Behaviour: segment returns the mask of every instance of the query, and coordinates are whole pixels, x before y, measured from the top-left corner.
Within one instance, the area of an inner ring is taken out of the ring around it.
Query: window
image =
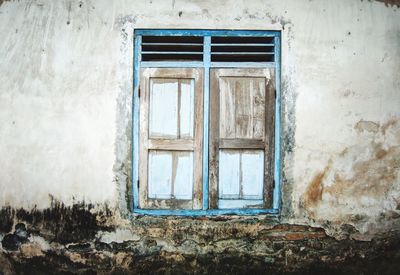
[[[133,211],[142,214],[169,215],[202,215],[278,213],[280,201],[280,84],[280,31],[258,31],[192,30],[135,30],[135,45],[133,115]]]

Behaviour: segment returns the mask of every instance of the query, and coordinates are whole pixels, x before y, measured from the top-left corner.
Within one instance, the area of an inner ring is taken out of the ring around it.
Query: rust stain
[[[307,208],[316,206],[321,199],[322,199],[322,195],[324,191],[323,181],[326,175],[330,168],[330,162],[324,169],[324,170],[316,174],[308,185],[307,189],[304,195],[304,206]]]
[[[381,148],[375,151],[375,157],[378,159],[383,159],[388,153],[388,151],[384,149]]]
[[[399,122],[398,118],[392,118],[390,119],[381,126],[381,131],[383,135],[385,135],[387,130],[392,127],[397,125],[398,121]]]
[[[368,196],[371,197],[378,198],[385,195],[392,187],[395,183],[400,166],[400,146],[393,146],[386,149],[383,148],[382,144],[377,144],[373,147],[374,153],[374,157],[364,161],[355,162],[352,166],[353,175],[348,178],[335,172],[334,181],[332,185],[324,189],[324,192],[336,195],[346,195],[354,197]]]
[[[363,147],[357,145],[345,148],[338,154],[338,158],[328,163],[324,170],[316,174],[309,183],[301,199],[300,206],[304,208],[311,218],[316,218],[316,212],[321,204],[324,194],[329,194],[333,201],[326,202],[333,207],[337,207],[347,200],[356,201],[361,208],[363,206],[365,199],[378,200],[384,199],[396,189],[396,184],[398,184],[400,168],[400,144],[392,143],[377,142],[373,139]],[[399,135],[398,129],[400,124],[398,118],[393,118],[383,123],[379,124],[371,121],[360,120],[355,127],[360,133],[373,133],[391,140]],[[342,162],[348,163],[350,169],[343,172],[340,168],[336,171],[335,167],[343,167]],[[395,199],[395,205],[400,211],[400,202]],[[366,152],[368,152],[369,157],[364,158]],[[327,179],[331,179],[328,183]]]
[[[325,191],[336,196],[338,196],[344,193],[346,189],[351,187],[351,180],[348,180],[344,178],[340,174],[336,173],[334,175],[334,180],[333,184],[325,189]]]

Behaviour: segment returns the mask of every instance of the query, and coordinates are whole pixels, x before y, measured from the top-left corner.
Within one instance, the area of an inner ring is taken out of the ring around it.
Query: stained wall
[[[133,32],[135,28],[244,29],[278,30],[282,31],[282,208],[276,223],[299,224],[321,228],[330,236],[340,239],[350,237],[359,240],[369,240],[386,232],[399,230],[400,198],[400,11],[397,1],[361,1],[357,0],[319,1],[235,1],[231,0],[217,1],[40,1],[0,1],[0,168],[0,206],[11,211],[18,209],[41,211],[54,208],[54,202],[60,203],[67,208],[77,204],[94,205],[94,209],[111,208],[113,226],[127,226],[134,217],[129,210],[132,202],[131,185],[133,62]]]

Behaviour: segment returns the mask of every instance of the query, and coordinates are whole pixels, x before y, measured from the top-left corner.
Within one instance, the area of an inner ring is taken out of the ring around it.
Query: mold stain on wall
[[[29,224],[29,230],[32,232],[41,232],[47,239],[64,244],[71,242],[81,242],[93,238],[99,230],[111,230],[115,227],[111,224],[110,220],[113,215],[113,211],[106,205],[97,206],[92,204],[87,204],[83,202],[76,203],[70,206],[67,206],[61,202],[52,199],[51,207],[44,209],[38,209],[34,208],[29,210],[21,208],[17,209],[9,207],[3,207],[0,211],[0,231],[7,234],[13,234],[10,233],[16,224]]]
[[[282,216],[288,219],[293,215],[293,207],[291,197],[293,190],[294,181],[292,165],[295,151],[296,112],[296,102],[297,96],[295,87],[293,83],[292,75],[295,72],[290,71],[283,77],[282,88],[282,108],[281,112],[283,117],[282,122],[282,140],[281,159],[284,161],[281,163],[282,175]]]
[[[382,238],[376,237],[373,242],[351,241],[340,241],[328,236],[324,229],[302,225],[284,224],[270,218],[250,217],[183,218],[138,216],[132,219],[129,225],[124,225],[112,219],[113,211],[79,203],[70,207],[55,202],[52,208],[41,210],[30,210],[3,208],[0,217],[12,222],[2,228],[12,231],[0,232],[2,243],[0,250],[0,270],[5,274],[91,274],[95,274],[100,270],[106,274],[145,274],[149,273],[162,274],[181,273],[216,274],[246,274],[250,272],[258,274],[269,272],[275,274],[289,273],[320,274],[320,272],[353,274],[360,271],[366,272],[373,270],[381,274],[391,274],[396,268],[396,245],[400,244],[399,235],[389,233]],[[2,233],[7,233],[3,238]]]

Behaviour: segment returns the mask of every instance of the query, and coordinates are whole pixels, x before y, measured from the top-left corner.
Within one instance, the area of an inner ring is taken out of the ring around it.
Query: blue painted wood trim
[[[280,210],[281,188],[281,127],[281,58],[280,54],[281,46],[281,38],[280,33],[277,33],[275,37],[275,58],[276,70],[275,74],[276,80],[276,92],[275,115],[275,152],[274,169],[274,173],[275,187],[273,191],[273,209]]]
[[[205,62],[189,62],[181,61],[183,62],[170,61],[172,62],[162,61],[159,62],[155,61],[145,61],[141,63],[141,67],[144,68],[148,67],[159,68],[184,68],[184,67],[188,68],[203,67],[205,66]],[[216,68],[228,67],[231,68],[267,68],[265,67],[271,68],[275,68],[275,62],[210,62],[209,67]]]
[[[274,37],[280,31],[274,31],[252,30],[209,30],[187,29],[174,29],[170,30],[160,29],[135,29],[135,35],[163,36],[167,35],[170,36],[186,36],[184,35],[193,36],[251,36],[270,37]]]
[[[260,68],[264,68],[268,67],[269,68],[273,68],[275,67],[275,63],[273,62],[211,62],[211,67],[216,68]]]
[[[203,210],[208,209],[209,203],[209,178],[208,171],[209,157],[208,153],[209,149],[209,105],[210,83],[210,74],[211,52],[211,36],[204,36],[204,45],[203,49],[204,53],[203,61],[204,59],[204,100],[203,107],[204,105],[203,111],[204,109],[203,116],[204,123],[203,132]]]
[[[189,68],[204,67],[204,63],[202,62],[161,62],[147,61],[143,61],[145,62],[141,62],[141,67],[144,68],[150,67],[155,68]]]
[[[136,29],[134,43],[134,76],[132,108],[133,108],[132,117],[133,124],[132,131],[133,138],[132,163],[132,181],[133,197],[132,212],[139,214],[152,215],[200,216],[227,215],[236,215],[279,214],[281,195],[281,88],[280,84],[281,78],[281,33],[278,31],[257,31],[235,30],[148,30]],[[273,193],[273,209],[208,209],[208,147],[209,99],[209,72],[211,67],[276,67],[276,90],[277,88],[275,123],[275,148],[274,171],[275,187]],[[204,95],[204,114],[203,169],[203,210],[160,210],[138,209],[138,188],[137,183],[138,179],[139,163],[139,99],[138,95],[140,72],[140,67],[203,67],[205,70],[204,74],[205,78]],[[275,62],[269,62],[257,63],[251,62],[210,62],[210,48],[206,49],[206,47],[211,47],[211,41],[206,42],[204,46],[204,62],[141,62],[141,35],[178,35],[209,36],[213,35],[222,36],[264,36],[275,37]]]
[[[252,215],[271,214],[275,215],[278,214],[278,210],[272,209],[229,209],[195,210],[168,210],[146,209],[135,209],[134,213],[146,215],[167,216],[204,216],[227,215]]]
[[[242,46],[246,47],[251,46],[274,46],[274,43],[244,43],[246,44],[240,43],[212,43],[211,46],[221,47],[226,46]],[[184,44],[183,42],[182,44]]]
[[[158,55],[199,55],[199,56],[204,54],[202,52],[198,52],[180,51],[181,52],[177,51],[142,51],[142,54],[145,55],[157,54]],[[274,53],[269,53],[267,52],[262,54],[268,54],[272,55]],[[256,54],[258,54],[257,52]]]
[[[138,201],[139,195],[138,184],[139,174],[138,176],[139,166],[139,95],[138,97],[139,89],[140,69],[140,65],[141,55],[140,57],[141,49],[141,36],[135,36],[134,43],[134,76],[132,104],[132,120],[133,124],[132,131],[133,142],[132,149],[132,178],[133,200],[133,210],[138,207]]]

